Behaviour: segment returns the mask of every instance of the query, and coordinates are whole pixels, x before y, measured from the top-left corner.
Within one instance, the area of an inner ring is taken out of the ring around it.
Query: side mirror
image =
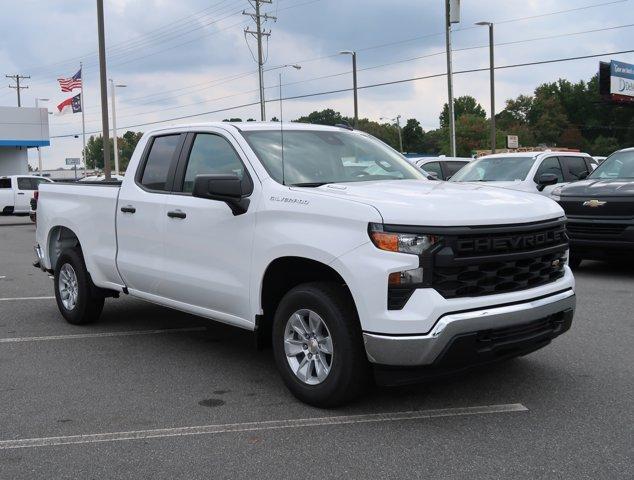
[[[428,180],[438,180],[438,173],[436,172],[427,172],[426,171]]]
[[[538,183],[537,187],[538,191],[543,191],[545,187],[550,185],[554,185],[558,183],[558,175],[551,173],[542,173],[538,179]]]
[[[585,172],[580,173],[578,177],[579,180],[583,180],[587,178],[589,176],[589,172],[587,171],[583,171]]]
[[[243,182],[236,174],[215,174],[213,175],[197,175],[195,179],[192,195],[195,197],[225,202],[230,208],[234,216],[240,215],[247,212],[250,201],[246,196],[252,192],[245,192],[243,186]]]

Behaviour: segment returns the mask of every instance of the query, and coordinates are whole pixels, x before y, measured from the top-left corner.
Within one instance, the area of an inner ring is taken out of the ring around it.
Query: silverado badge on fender
[[[582,206],[595,208],[598,207],[603,206],[608,202],[604,201],[601,201],[596,199],[592,199],[592,200],[585,201]]]

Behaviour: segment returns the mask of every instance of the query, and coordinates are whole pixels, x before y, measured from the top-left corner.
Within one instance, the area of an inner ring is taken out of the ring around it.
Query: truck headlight
[[[385,232],[382,224],[371,223],[369,226],[369,234],[372,241],[377,248],[388,251],[411,254],[416,255],[420,255],[439,241],[439,236],[416,233]]]

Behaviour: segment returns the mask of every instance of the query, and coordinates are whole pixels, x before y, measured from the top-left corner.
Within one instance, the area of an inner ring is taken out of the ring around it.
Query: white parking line
[[[497,405],[399,412],[314,418],[282,420],[184,427],[148,430],[52,437],[6,440],[0,441],[0,450],[20,448],[29,448],[62,445],[120,441],[154,438],[242,432],[308,427],[385,422],[430,419],[430,418],[517,412],[529,411],[523,404],[503,404]]]
[[[65,340],[83,339],[88,338],[113,337],[127,336],[146,335],[187,332],[202,331],[207,330],[207,327],[188,327],[186,328],[156,329],[152,330],[121,331],[111,332],[90,333],[48,336],[26,337],[0,338],[0,343],[12,343],[27,342],[42,341]]]
[[[53,296],[35,296],[33,297],[14,297],[0,298],[0,302],[3,301],[15,301],[34,300],[46,300],[55,299],[55,297]]]

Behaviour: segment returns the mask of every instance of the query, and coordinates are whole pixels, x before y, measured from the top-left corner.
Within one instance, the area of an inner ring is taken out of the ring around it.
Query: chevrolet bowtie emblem
[[[608,202],[604,201],[602,201],[594,199],[586,201],[585,201],[582,206],[596,208],[604,205]]]

